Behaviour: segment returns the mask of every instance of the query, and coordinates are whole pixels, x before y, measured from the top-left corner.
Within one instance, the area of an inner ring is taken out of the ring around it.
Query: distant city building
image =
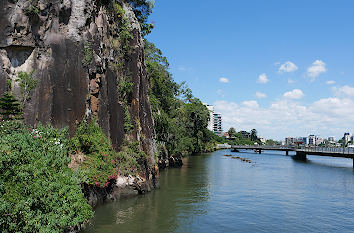
[[[314,135],[309,135],[308,140],[309,138],[309,142],[308,145],[312,145],[315,146],[316,144],[316,138],[318,138]]]
[[[217,113],[214,113],[213,116],[214,123],[213,126],[213,131],[216,135],[221,136],[222,136],[222,118],[221,114]]]
[[[214,131],[214,106],[210,105],[206,103],[203,103],[207,108],[209,110],[210,118],[208,122],[208,127],[207,125],[208,130],[213,131]]]
[[[251,133],[250,133],[246,131],[240,131],[241,134],[244,139],[247,139],[251,137]]]
[[[344,135],[343,139],[345,143],[348,143],[351,139],[351,134],[349,133],[344,133]]]
[[[297,139],[292,137],[288,137],[286,138],[285,139],[285,145],[295,145],[297,143]]]
[[[299,144],[305,145],[309,145],[309,138],[307,137],[300,137],[297,139]]]
[[[266,139],[263,137],[258,137],[258,138],[262,143],[266,143]]]
[[[316,140],[316,146],[320,145],[320,144],[324,143],[324,139],[321,137],[317,137]]]
[[[316,146],[317,146],[323,143],[324,141],[325,140],[321,137],[314,135],[309,135],[309,145]]]
[[[335,137],[331,136],[329,138],[328,136],[328,141],[331,142],[335,142]]]

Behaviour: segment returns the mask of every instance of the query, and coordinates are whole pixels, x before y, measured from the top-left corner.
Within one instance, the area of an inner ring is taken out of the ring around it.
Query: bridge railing
[[[245,149],[265,149],[269,150],[273,149],[277,150],[281,149],[288,150],[294,150],[298,147],[292,146],[270,146],[254,145],[235,145],[231,146],[234,148]]]
[[[232,147],[242,149],[258,149],[263,150],[261,149],[268,150],[273,150],[271,149],[278,150],[283,150],[296,151],[313,152],[332,153],[350,154],[354,154],[354,148],[346,147],[348,148],[328,147],[309,147],[289,146],[270,146],[252,145],[235,145]]]
[[[331,147],[303,147],[299,149],[299,150],[307,152],[315,152],[332,153],[350,154],[354,154],[354,148],[348,148],[350,147],[345,148]]]

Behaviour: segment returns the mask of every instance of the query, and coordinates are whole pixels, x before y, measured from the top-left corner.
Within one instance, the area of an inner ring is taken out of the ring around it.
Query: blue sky
[[[207,103],[214,105],[217,111],[223,114],[224,131],[233,126],[238,130],[258,129],[259,134],[267,138],[282,139],[287,136],[304,136],[315,134],[324,137],[332,136],[341,137],[345,131],[354,133],[354,1],[350,0],[245,0],[193,1],[182,0],[176,1],[156,0],[154,11],[149,20],[155,23],[155,29],[147,38],[161,49],[170,62],[170,71],[177,82],[186,81],[196,97]]]

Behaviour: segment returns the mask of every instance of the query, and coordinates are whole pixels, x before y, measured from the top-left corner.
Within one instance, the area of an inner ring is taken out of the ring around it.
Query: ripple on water
[[[218,232],[354,232],[354,175],[351,160],[347,159],[309,156],[309,162],[298,162],[280,152],[258,154],[251,152],[234,153],[227,150],[199,156],[193,156],[185,159],[183,169],[172,169],[161,173],[161,188],[144,196],[119,201],[115,203],[111,203],[98,207],[92,225],[84,232]],[[231,159],[234,155],[252,160],[252,164],[243,162],[238,159]],[[224,156],[230,154],[233,156]]]

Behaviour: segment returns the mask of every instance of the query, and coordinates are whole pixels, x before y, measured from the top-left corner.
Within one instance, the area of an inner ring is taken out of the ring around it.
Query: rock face
[[[113,145],[118,151],[124,139],[139,140],[141,149],[149,155],[142,175],[153,185],[155,179],[158,175],[154,157],[156,149],[154,137],[154,128],[148,95],[149,84],[144,65],[144,47],[139,24],[130,5],[124,1],[97,0],[0,0],[0,95],[10,88],[16,96],[21,99],[21,92],[17,78],[20,71],[31,73],[33,78],[38,81],[36,88],[30,92],[31,99],[23,100],[25,121],[29,124],[35,125],[39,122],[49,123],[58,128],[69,126],[72,134],[77,123],[84,119],[95,117],[98,121],[105,134],[111,138]],[[132,124],[129,132],[124,128],[127,123]],[[117,4],[124,10],[118,13]]]
[[[122,176],[118,176],[116,180],[111,180],[109,185],[104,188],[96,187],[89,185],[83,184],[82,190],[87,199],[89,204],[93,207],[95,207],[99,204],[109,200],[113,201],[118,199],[137,195],[146,193],[151,191],[151,187],[145,178],[138,176],[132,176],[130,175],[126,177]]]

